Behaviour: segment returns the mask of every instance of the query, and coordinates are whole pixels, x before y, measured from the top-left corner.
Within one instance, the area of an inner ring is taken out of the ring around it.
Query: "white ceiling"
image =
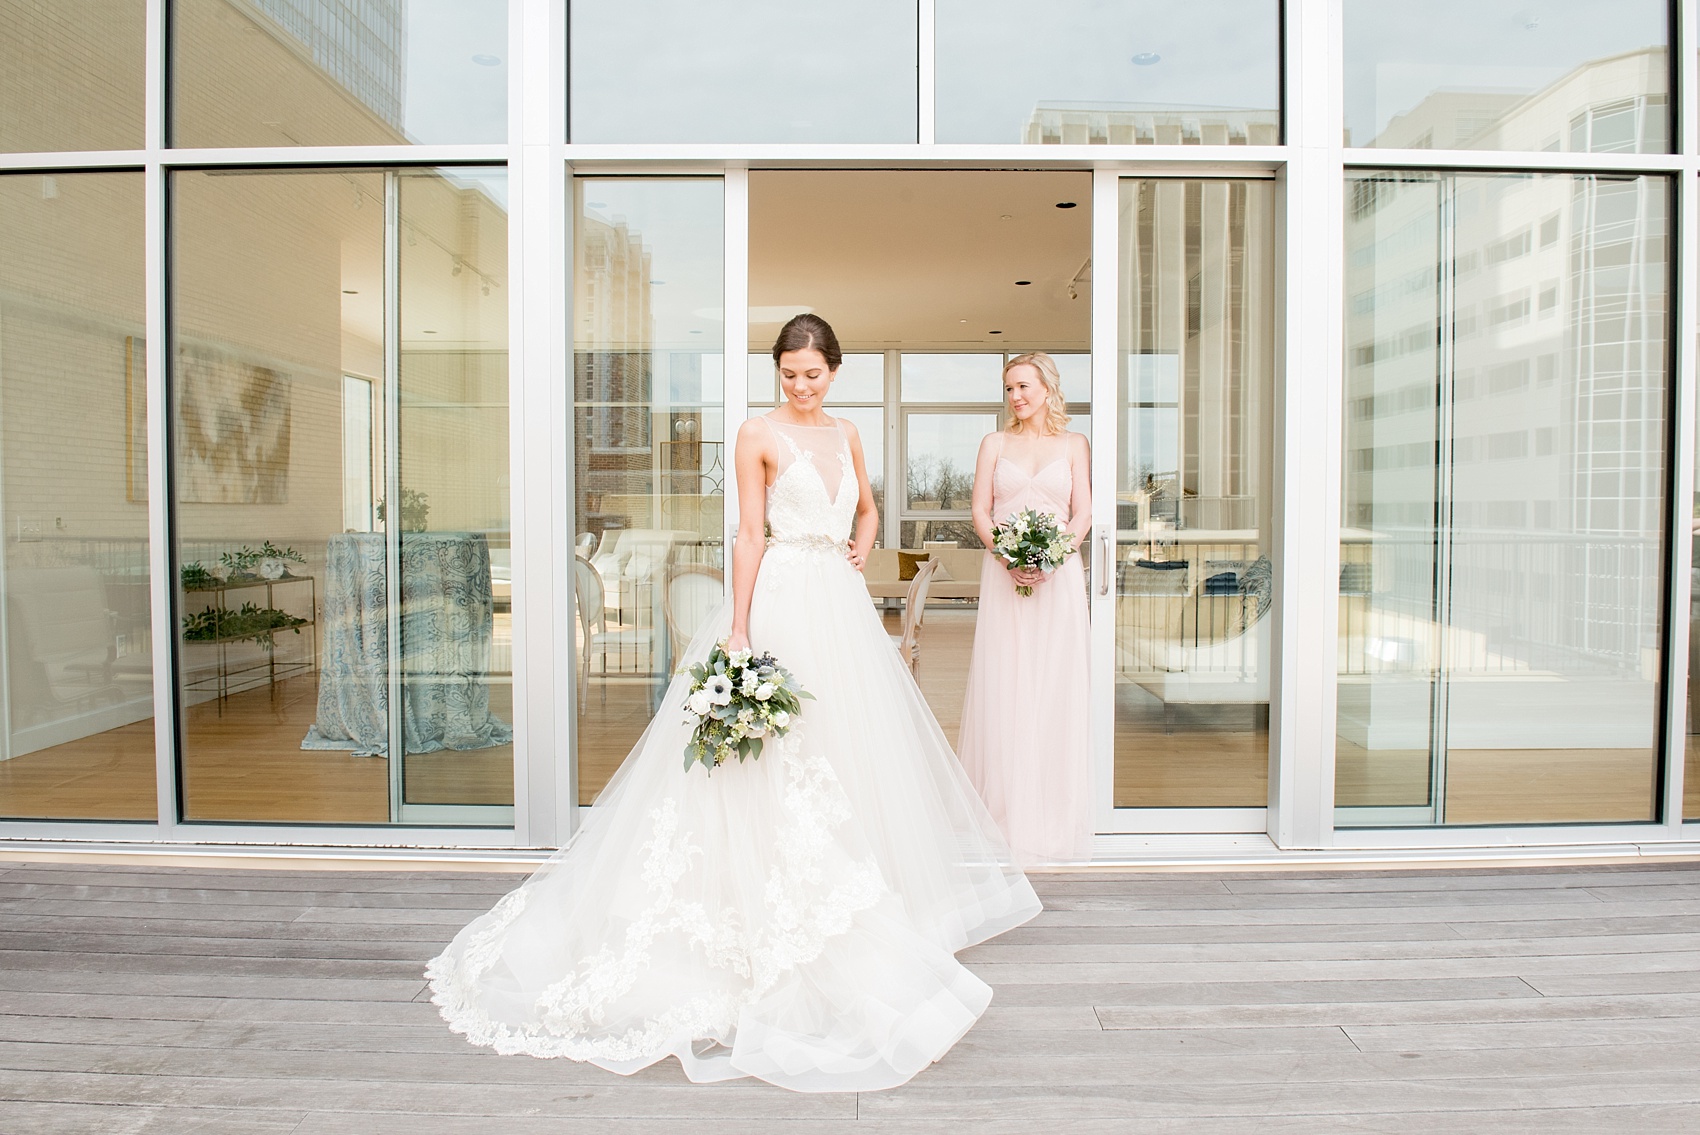
[[[765,353],[784,318],[808,309],[831,321],[845,349],[1090,349],[1090,271],[1083,272],[1091,252],[1091,174],[1084,172],[1026,171],[752,171],[749,178],[751,350]],[[1067,288],[1078,275],[1077,298],[1070,300]],[[1055,207],[1066,200],[1077,204],[1069,210]]]

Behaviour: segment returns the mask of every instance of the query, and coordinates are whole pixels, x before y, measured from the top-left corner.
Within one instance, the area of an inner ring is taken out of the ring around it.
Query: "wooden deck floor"
[[[76,1133],[286,1135],[536,1135],[596,1131],[682,1135],[977,1132],[1651,1132],[1700,1130],[1700,864],[1380,872],[1104,873],[1035,876],[1048,910],[1034,923],[963,955],[997,990],[991,1011],[945,1059],[900,1090],[856,1096],[801,1096],[751,1082],[692,1087],[672,1062],[627,1079],[566,1062],[490,1056],[446,1032],[423,997],[421,964],[465,921],[519,881],[513,874],[286,872],[0,863],[0,1130],[10,1135]]]

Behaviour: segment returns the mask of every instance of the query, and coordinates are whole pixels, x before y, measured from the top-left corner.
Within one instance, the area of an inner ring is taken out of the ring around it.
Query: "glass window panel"
[[[1345,472],[1340,610],[1337,801],[1343,826],[1648,821],[1656,799],[1665,416],[1667,399],[1668,183],[1657,176],[1360,174],[1348,181]]]
[[[591,803],[646,727],[708,592],[719,596],[723,578],[724,491],[727,461],[724,409],[723,301],[723,188],[721,180],[648,178],[575,180],[574,336],[575,340],[576,628],[578,639],[578,758],[580,802]]]
[[[173,0],[171,7],[171,143],[178,146],[310,146],[502,143],[506,138],[507,102],[508,0]]]
[[[1661,152],[1670,149],[1668,27],[1670,6],[1662,0],[1577,0],[1573,3],[1533,5],[1524,0],[1437,0],[1421,5],[1392,5],[1373,0],[1346,0],[1344,25],[1346,144],[1365,147],[1607,152]]]
[[[1271,435],[1275,360],[1274,309],[1274,184],[1264,181],[1122,180],[1120,194],[1121,325],[1116,468],[1114,804],[1119,807],[1261,807],[1267,804],[1268,718],[1274,612],[1270,543],[1275,486]]]
[[[967,512],[972,506],[972,491],[977,454],[983,437],[998,428],[998,414],[987,412],[946,414],[932,413],[913,413],[906,415],[905,448],[906,481],[905,506],[907,511]]]
[[[1069,403],[1088,403],[1091,397],[1091,357],[1086,354],[1051,354],[1060,374],[1063,395]]]
[[[1179,5],[1158,0],[936,0],[937,140],[957,143],[1274,145],[1279,141],[1280,5],[1273,0],[1222,0],[1209,4]]]
[[[143,262],[143,177],[139,172],[0,175],[0,522],[4,553],[0,575],[0,672],[6,685],[0,711],[0,815],[21,818],[151,820],[157,817],[151,650]]]
[[[832,416],[844,419],[856,427],[863,446],[865,466],[877,507],[883,517],[885,505],[885,411],[879,407],[848,407],[829,402],[826,410]]]
[[[144,102],[145,0],[0,0],[0,139],[0,151],[62,151],[141,148],[144,144]]]
[[[512,796],[510,587],[508,581],[506,205],[500,170],[181,172],[172,175],[172,392],[183,809],[189,820],[505,823]],[[391,683],[401,690],[402,754],[392,771]],[[386,328],[386,288],[399,289],[400,328]],[[392,334],[400,369],[385,373]],[[386,233],[386,203],[392,200],[399,223]],[[385,273],[386,248],[393,253],[399,275]]]
[[[1688,653],[1686,702],[1687,710],[1684,785],[1682,816],[1687,821],[1700,820],[1700,554],[1692,559],[1689,608],[1690,634]],[[1689,534],[1693,553],[1700,553],[1700,488],[1693,495]]]
[[[402,805],[511,806],[513,802],[513,674],[511,517],[509,488],[508,305],[506,173],[494,170],[410,170],[395,176],[400,226],[399,461],[402,599],[399,665],[408,712],[403,733],[411,732],[421,716],[430,726],[404,749]]]
[[[907,403],[1002,403],[1001,377],[1004,358],[1003,353],[953,354],[906,353],[901,356],[902,400]]]
[[[917,119],[917,21],[913,0],[864,0],[854,5],[797,4],[783,0],[746,0],[736,5],[706,4],[690,0],[581,0],[571,5],[570,64],[571,140],[579,143],[738,142],[915,142]]]

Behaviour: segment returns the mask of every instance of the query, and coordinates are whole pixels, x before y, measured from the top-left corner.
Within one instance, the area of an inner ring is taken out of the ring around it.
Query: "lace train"
[[[846,503],[829,497],[811,461],[797,461],[772,489],[769,513],[777,537],[802,537],[764,557],[751,612],[751,640],[778,655],[814,695],[791,733],[756,761],[683,771],[680,756],[689,731],[681,709],[688,683],[675,678],[647,732],[606,789],[575,839],[514,892],[465,928],[427,970],[434,1000],[451,1029],[498,1052],[575,1059],[627,1074],[672,1055],[697,1082],[751,1075],[797,1091],[872,1090],[901,1084],[949,1050],[989,1004],[991,990],[956,961],[954,951],[1029,920],[1040,908],[872,611],[861,580],[839,553],[805,539],[847,527]],[[730,628],[725,609],[704,627],[683,658],[695,662]]]

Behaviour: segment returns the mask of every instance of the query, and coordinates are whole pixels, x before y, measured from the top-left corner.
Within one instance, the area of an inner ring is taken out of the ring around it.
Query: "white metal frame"
[[[747,171],[751,168],[1022,168],[1094,170],[1094,255],[1115,264],[1118,176],[1277,177],[1280,297],[1275,443],[1277,478],[1273,540],[1277,598],[1267,839],[1282,849],[1449,848],[1663,843],[1700,839],[1700,825],[1682,823],[1688,626],[1681,614],[1691,563],[1687,516],[1695,482],[1697,286],[1700,282],[1700,136],[1693,112],[1700,0],[1676,0],[1678,153],[1633,155],[1347,150],[1342,145],[1341,35],[1344,0],[1284,0],[1284,144],[1252,147],[954,145],[934,142],[933,0],[919,0],[918,142],[904,145],[574,145],[567,139],[567,5],[559,0],[509,0],[509,131],[504,145],[177,149],[165,147],[167,0],[146,0],[145,140],[140,150],[0,155],[0,171],[141,170],[144,179],[148,430],[158,823],[0,822],[0,839],[166,844],[330,846],[477,849],[554,846],[570,836],[577,816],[571,592],[572,516],[570,177],[575,172],[690,173],[726,179],[726,423],[733,432],[748,412],[742,361],[747,334]],[[178,821],[177,728],[172,651],[167,387],[168,179],[173,168],[435,165],[506,164],[510,189],[510,397],[516,744],[514,828],[503,829],[185,824]],[[1669,566],[1675,590],[1667,639],[1664,816],[1654,825],[1335,831],[1333,817],[1335,675],[1343,360],[1342,180],[1348,166],[1454,169],[1593,170],[1663,173],[1676,178],[1675,352]],[[1116,273],[1100,270],[1093,289],[1094,404],[1114,406]],[[1146,831],[1244,827],[1253,808],[1214,818],[1189,808],[1186,816],[1146,815]],[[1094,738],[1102,787],[1111,785],[1110,715],[1099,713]],[[1150,846],[1134,837],[1106,835],[1098,843],[1103,858],[1142,855]],[[1113,484],[1113,453],[1100,446],[1093,467],[1100,484]],[[1100,521],[1113,524],[1113,494],[1099,493]],[[736,524],[736,488],[728,468],[728,525]],[[1106,801],[1099,812],[1108,833],[1118,825]],[[1096,618],[1093,636],[1113,633],[1110,619]],[[1094,697],[1105,698],[1104,675],[1094,675]]]

